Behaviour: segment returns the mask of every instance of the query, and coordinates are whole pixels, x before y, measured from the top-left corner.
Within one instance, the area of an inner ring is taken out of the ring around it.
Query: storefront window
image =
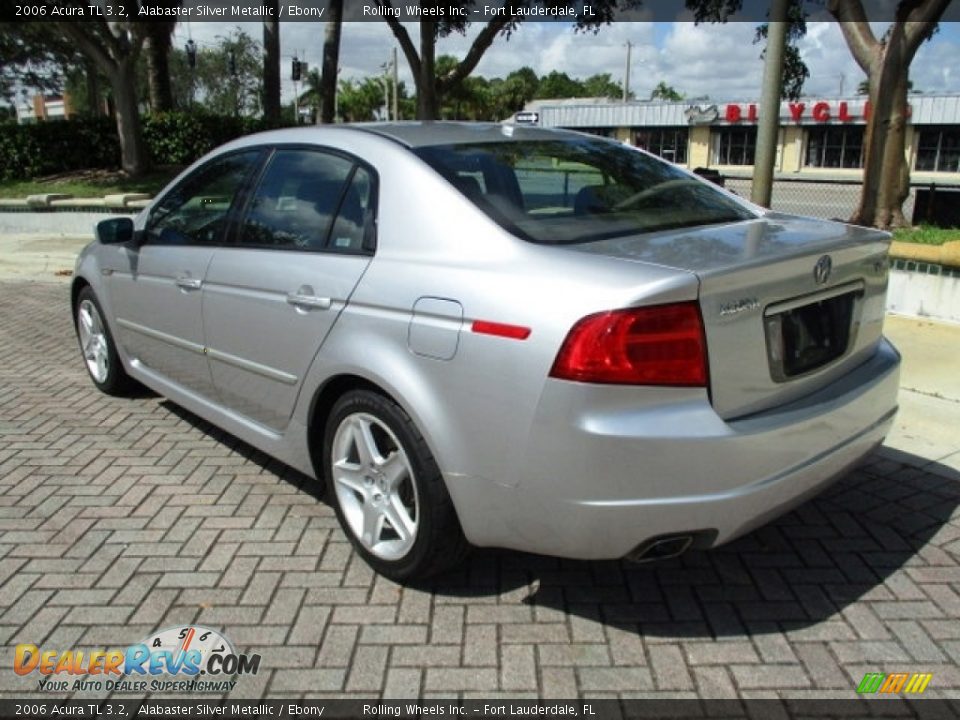
[[[925,127],[919,130],[916,170],[925,171],[952,172],[960,172],[960,129],[953,127]]]
[[[754,165],[757,132],[755,127],[743,128],[735,127],[714,128],[712,135],[712,164],[719,165]]]
[[[810,167],[833,168],[863,168],[863,150],[864,126],[841,126],[839,127],[828,127],[812,128],[808,130],[807,143],[806,165]]]
[[[687,127],[668,127],[664,128],[646,128],[634,131],[633,144],[637,147],[677,164],[685,165],[687,161],[688,131]]]

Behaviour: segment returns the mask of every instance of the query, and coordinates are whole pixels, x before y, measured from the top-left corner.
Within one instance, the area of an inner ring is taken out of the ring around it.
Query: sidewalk
[[[68,279],[73,270],[76,257],[79,251],[92,240],[92,235],[67,235],[54,237],[34,234],[8,234],[0,233],[0,281],[9,280],[27,280],[54,281]]]
[[[891,458],[920,468],[935,463],[954,469],[956,477],[960,479],[960,387],[960,326],[889,314],[885,323],[885,332],[901,352],[903,359],[901,375],[900,410],[893,429],[885,442],[884,452],[889,452]],[[908,446],[912,461],[900,455],[897,451],[907,452]]]

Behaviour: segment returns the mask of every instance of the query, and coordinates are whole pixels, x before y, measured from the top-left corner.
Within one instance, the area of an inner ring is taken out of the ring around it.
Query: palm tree
[[[263,21],[263,103],[264,117],[269,124],[274,125],[279,123],[281,110],[280,66],[280,46],[279,23],[277,19]],[[279,17],[279,0],[263,0],[264,7],[270,12],[271,17],[275,18]]]
[[[342,28],[343,0],[332,0],[329,7],[330,17],[326,25],[320,87],[318,123],[329,124],[335,122],[335,114],[340,41]]]

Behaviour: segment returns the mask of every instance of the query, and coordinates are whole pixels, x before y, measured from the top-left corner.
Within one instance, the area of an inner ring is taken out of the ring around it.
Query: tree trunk
[[[876,226],[886,229],[906,226],[908,224],[903,214],[902,206],[909,192],[909,169],[905,153],[905,142],[907,119],[907,103],[908,69],[904,66],[897,69],[897,74],[892,94],[893,100],[886,131],[886,139],[881,167],[880,190],[878,196]]]
[[[104,114],[104,105],[100,91],[100,80],[98,71],[94,63],[87,59],[84,63],[84,68],[86,84],[86,99],[90,114],[94,116],[100,116]]]
[[[869,68],[869,82],[871,113],[865,133],[864,150],[865,154],[864,179],[860,203],[850,222],[885,229],[906,225],[902,210],[902,205],[909,191],[909,170],[905,156],[905,137],[907,118],[907,96],[909,64],[906,54],[902,27],[895,24],[887,41],[878,47]],[[887,92],[880,92],[880,88],[887,88]]]
[[[420,21],[420,74],[416,77],[417,95],[417,120],[436,120],[438,116],[439,101],[435,73],[436,23],[428,21]]]
[[[135,81],[136,57],[132,56],[119,63],[110,78],[115,104],[115,113],[121,152],[121,167],[131,177],[139,176],[148,169],[149,163],[142,137]]]
[[[173,26],[170,22],[158,22],[147,25],[146,57],[149,101],[152,112],[161,112],[173,110],[173,100],[170,80],[168,59],[170,47],[170,38]]]
[[[343,9],[343,0],[332,0],[329,7],[330,17],[326,25],[323,52],[322,68],[320,84],[320,111],[318,115],[318,124],[330,124],[335,123],[338,70]]]
[[[270,126],[279,125],[281,113],[281,84],[279,23],[277,19],[263,21],[263,100],[264,118]],[[279,0],[264,0],[264,6],[270,10],[273,18],[277,18],[279,14]]]

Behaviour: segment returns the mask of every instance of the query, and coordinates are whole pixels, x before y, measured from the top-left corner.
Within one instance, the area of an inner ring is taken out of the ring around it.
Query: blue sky
[[[541,75],[556,69],[581,78],[608,71],[617,81],[622,80],[626,56],[625,41],[632,42],[631,89],[638,97],[646,97],[661,79],[690,97],[707,95],[714,100],[748,100],[758,96],[762,71],[761,46],[752,44],[755,24],[746,22],[698,26],[691,22],[619,22],[603,28],[599,33],[576,33],[565,23],[523,23],[509,40],[498,38],[480,63],[477,72],[486,76],[501,76],[527,64]],[[812,22],[799,48],[812,73],[805,87],[809,96],[830,97],[853,94],[864,76],[851,57],[836,22]],[[940,32],[920,49],[910,73],[915,87],[927,93],[960,93],[960,23],[942,23]],[[385,22],[345,23],[341,51],[341,78],[357,78],[378,73],[396,44]],[[320,62],[324,27],[322,23],[282,23],[281,28],[281,53],[287,58],[295,53],[315,67]],[[197,42],[210,43],[236,25],[204,22],[177,27],[175,42],[181,47],[190,34]],[[455,35],[440,41],[438,52],[463,56],[481,26],[475,22],[464,36]],[[284,101],[292,99],[293,87],[285,61],[283,75]],[[259,23],[240,24],[246,32],[259,39],[262,31]],[[410,85],[410,73],[400,52],[400,77]],[[881,33],[886,24],[876,22],[874,31]],[[408,28],[416,42],[416,25]]]

